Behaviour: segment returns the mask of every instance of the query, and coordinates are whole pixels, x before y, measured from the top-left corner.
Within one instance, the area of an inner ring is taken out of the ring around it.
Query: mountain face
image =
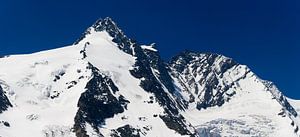
[[[218,54],[185,51],[175,56],[168,62],[162,60],[154,44],[142,45],[127,37],[109,17],[99,20],[84,32],[82,36],[72,45],[61,48],[24,55],[18,55],[6,56],[0,59],[0,136],[7,137],[132,137],[174,137],[178,136],[201,137],[243,136],[272,137],[295,137],[300,136],[299,101],[286,98],[276,87],[273,83],[261,79],[252,72],[247,66],[239,64],[232,59]]]

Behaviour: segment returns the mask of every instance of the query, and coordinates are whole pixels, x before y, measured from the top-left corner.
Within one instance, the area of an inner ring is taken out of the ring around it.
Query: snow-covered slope
[[[168,63],[161,60],[159,53],[155,48],[155,44],[148,45],[141,45],[130,39],[124,34],[109,17],[98,21],[92,26],[72,45],[57,49],[25,55],[14,55],[0,58],[0,136],[7,137],[96,137],[100,136],[127,137],[137,137],[141,136],[156,137],[195,136],[207,137],[214,136],[251,136],[290,137],[299,136],[298,128],[300,124],[295,103],[289,104],[290,100],[286,99],[272,83],[264,81],[257,77],[247,66],[241,65],[229,58],[216,54],[204,54],[187,51],[176,56]]]

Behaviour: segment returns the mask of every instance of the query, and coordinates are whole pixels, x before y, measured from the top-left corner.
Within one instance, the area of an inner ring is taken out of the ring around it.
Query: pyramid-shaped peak
[[[88,35],[94,32],[100,32],[105,31],[112,37],[116,39],[127,39],[127,38],[121,30],[117,25],[110,17],[107,17],[103,19],[102,18],[98,19],[94,24],[85,31],[82,35],[74,44],[75,45],[77,44]]]
[[[101,18],[96,21],[92,26],[93,29],[94,27],[95,31],[107,31],[108,33],[112,33],[112,35],[117,34],[123,34],[123,33],[119,27],[117,25],[110,17],[105,17],[107,18],[101,19]]]
[[[87,35],[93,35],[93,33],[102,32],[107,32],[110,37],[112,38],[112,42],[116,43],[118,46],[118,48],[129,54],[131,54],[133,53],[131,47],[131,46],[135,44],[135,42],[126,36],[113,20],[109,17],[107,17],[103,19],[99,18],[94,24],[85,31],[82,35],[74,44],[75,45],[76,45],[81,41],[87,37]]]

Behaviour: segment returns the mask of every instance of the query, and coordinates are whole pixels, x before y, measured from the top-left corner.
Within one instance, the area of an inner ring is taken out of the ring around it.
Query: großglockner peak
[[[300,135],[299,129],[300,121],[298,113],[300,108],[299,101],[286,98],[273,83],[261,79],[250,70],[247,66],[239,64],[232,59],[218,54],[185,51],[175,56],[168,62],[162,60],[157,49],[155,49],[155,44],[145,45],[140,44],[126,36],[111,18],[100,19],[86,30],[82,36],[72,45],[56,49],[24,55],[13,55],[0,58],[0,136],[7,137],[97,137],[138,137],[142,136],[153,137],[172,137],[179,136],[208,137],[213,136],[217,137],[228,136],[296,137]]]

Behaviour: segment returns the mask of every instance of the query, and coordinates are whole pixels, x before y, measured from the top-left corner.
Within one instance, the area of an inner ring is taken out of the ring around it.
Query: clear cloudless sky
[[[95,22],[98,18],[111,17],[128,36],[143,44],[148,44],[155,42],[164,60],[168,60],[174,55],[186,49],[202,52],[214,52],[223,54],[234,59],[241,64],[246,64],[259,76],[264,79],[272,81],[289,97],[296,99],[300,99],[300,63],[299,59],[300,49],[300,0],[126,0],[25,0],[2,0],[0,3],[0,55],[28,53],[49,49],[56,48],[71,44],[78,38],[85,29]]]

